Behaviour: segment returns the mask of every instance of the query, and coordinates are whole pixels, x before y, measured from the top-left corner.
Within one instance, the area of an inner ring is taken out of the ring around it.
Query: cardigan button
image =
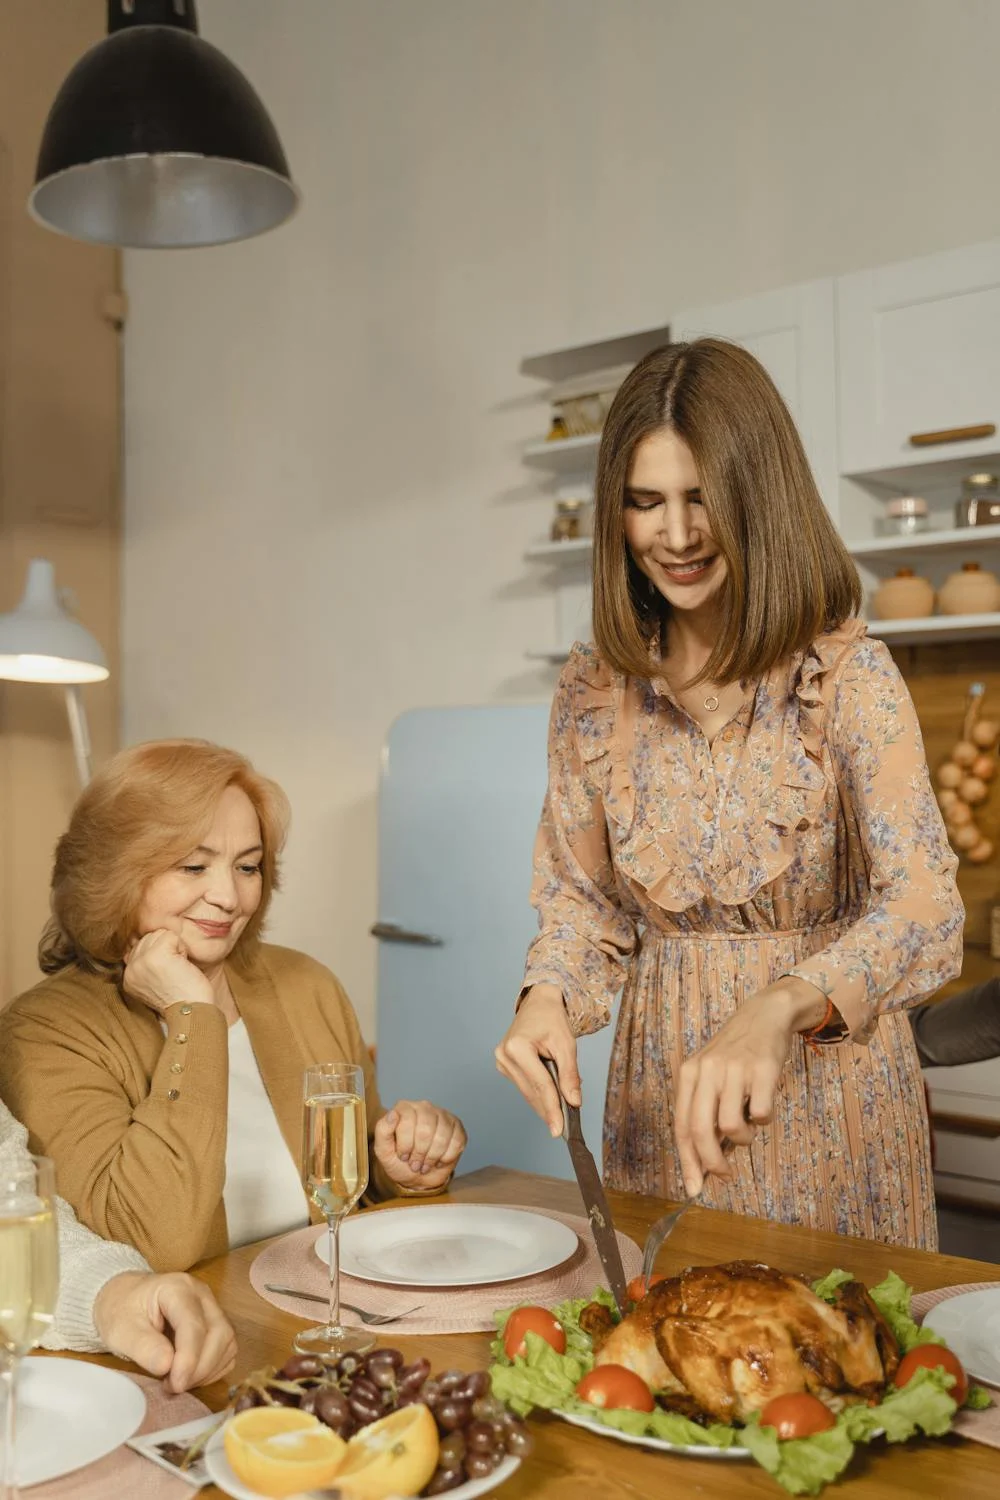
[[[183,1015],[189,1015],[192,1011],[192,1007],[186,1004],[181,1006],[180,1013]]]
[[[184,1070],[184,1066],[177,1061],[170,1066],[170,1071],[175,1074],[181,1074]]]
[[[185,1044],[188,1040],[187,1033],[181,1032],[174,1037],[174,1041],[178,1044]]]
[[[177,1099],[181,1096],[179,1090],[175,1089],[170,1089],[167,1093],[167,1098],[172,1101]]]

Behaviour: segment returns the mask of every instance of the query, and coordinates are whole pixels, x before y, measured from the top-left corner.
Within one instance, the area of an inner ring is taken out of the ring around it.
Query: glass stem
[[[15,1439],[16,1433],[15,1410],[15,1383],[16,1361],[10,1356],[0,1356],[0,1390],[3,1406],[3,1425],[2,1464],[0,1468],[0,1500],[18,1500],[19,1495],[15,1465]]]
[[[329,1267],[329,1318],[328,1327],[332,1330],[341,1330],[340,1302],[340,1282],[339,1249],[340,1215],[328,1219]]]

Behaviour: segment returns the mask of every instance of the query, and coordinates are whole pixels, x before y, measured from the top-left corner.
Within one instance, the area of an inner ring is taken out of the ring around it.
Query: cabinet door
[[[846,474],[891,476],[891,471],[944,460],[972,461],[1000,450],[997,435],[973,436],[976,427],[992,424],[1000,430],[1000,242],[993,242],[845,276],[836,283],[841,423],[841,467]],[[913,439],[949,431],[956,437],[926,447]]]
[[[706,335],[730,338],[749,350],[765,366],[784,398],[799,429],[819,490],[835,522],[839,511],[839,479],[837,457],[834,285],[832,279],[794,285],[727,304],[684,310],[671,319],[672,338],[683,340]]]

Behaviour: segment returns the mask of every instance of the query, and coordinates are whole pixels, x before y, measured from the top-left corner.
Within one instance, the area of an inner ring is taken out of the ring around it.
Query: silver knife
[[[557,1088],[563,1111],[563,1137],[567,1142],[574,1170],[588,1216],[595,1245],[619,1313],[624,1316],[628,1309],[626,1281],[619,1247],[610,1210],[594,1158],[584,1139],[578,1107],[569,1105],[563,1096],[555,1063],[550,1059],[543,1060]]]

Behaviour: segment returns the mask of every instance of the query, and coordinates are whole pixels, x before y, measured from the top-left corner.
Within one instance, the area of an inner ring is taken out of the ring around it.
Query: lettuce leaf
[[[914,1290],[894,1272],[890,1272],[882,1282],[869,1289],[869,1294],[891,1327],[904,1353],[916,1346],[929,1343],[944,1344],[944,1340],[930,1329],[917,1324],[911,1315],[911,1301]]]
[[[832,1303],[836,1300],[835,1295],[840,1286],[854,1279],[852,1273],[839,1269],[834,1269],[823,1278],[812,1283],[812,1291],[823,1300]]]
[[[969,1391],[963,1409],[984,1410],[989,1408],[994,1404],[993,1399],[985,1388],[977,1384],[970,1384]]]
[[[848,1465],[854,1452],[853,1442],[840,1421],[831,1429],[808,1438],[779,1440],[774,1429],[761,1427],[755,1417],[740,1434],[742,1444],[750,1450],[756,1460],[790,1493],[816,1495],[829,1483],[836,1479]]]
[[[575,1387],[593,1365],[591,1354],[582,1359],[567,1352],[561,1356],[539,1335],[529,1332],[525,1336],[526,1354],[511,1361],[494,1364],[491,1369],[492,1393],[522,1417],[535,1407],[547,1410],[558,1408],[575,1399]]]
[[[903,1390],[893,1391],[876,1407],[855,1406],[845,1409],[840,1419],[854,1442],[867,1441],[884,1434],[889,1443],[906,1441],[920,1432],[930,1436],[939,1436],[950,1430],[957,1406],[949,1391],[955,1379],[940,1368],[933,1369],[925,1368],[917,1371]]]

